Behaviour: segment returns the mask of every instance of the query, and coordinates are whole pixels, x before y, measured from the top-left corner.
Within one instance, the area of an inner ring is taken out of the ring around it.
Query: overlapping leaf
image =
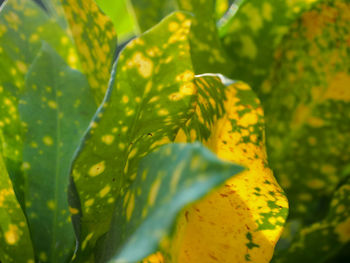
[[[19,111],[22,119],[27,129],[23,152],[23,167],[26,172],[26,188],[24,189],[26,202],[26,212],[28,219],[36,257],[36,261],[47,262],[64,262],[72,256],[74,245],[74,234],[68,207],[67,193],[70,164],[75,150],[95,110],[95,104],[87,82],[83,75],[67,66],[64,62],[48,45],[44,45],[31,67],[27,75],[26,90],[21,98]]]
[[[86,75],[90,86],[94,92],[97,104],[100,104],[104,96],[107,89],[114,57],[114,53],[116,48],[117,42],[116,34],[114,30],[113,24],[108,17],[104,15],[93,0],[61,0],[64,8],[66,17],[69,23],[70,27],[77,49],[80,58],[83,71]]]
[[[21,0],[12,0],[5,3],[0,12],[0,98],[1,102],[0,111],[0,131],[3,156],[11,178],[14,183],[15,192],[19,198],[20,203],[23,204],[23,180],[20,169],[22,156],[21,155],[23,131],[19,118],[18,111],[18,96],[24,89],[24,77],[30,64],[35,57],[41,46],[41,41],[45,40],[51,44],[70,65],[77,66],[75,54],[70,42],[63,30],[36,5],[33,1]]]
[[[168,238],[173,224],[177,215],[186,205],[199,199],[213,188],[221,184],[226,180],[242,170],[243,168],[219,159],[212,153],[198,143],[193,144],[169,144],[150,154],[141,161],[138,173],[135,180],[129,189],[117,202],[117,209],[112,222],[112,226],[103,244],[105,248],[97,258],[99,262],[106,262],[109,258],[113,262],[137,262],[156,250],[160,241]]]
[[[34,262],[33,250],[32,247],[27,222],[23,212],[14,192],[12,183],[9,176],[4,161],[0,155],[0,261],[11,263]]]
[[[265,101],[265,107],[270,161],[282,186],[286,191],[291,202],[291,216],[304,216],[303,220],[309,223],[314,221],[319,216],[324,214],[324,205],[342,178],[343,170],[350,160],[350,135],[349,131],[350,123],[350,88],[350,53],[349,46],[350,32],[349,1],[340,0],[336,1],[325,1],[303,15],[300,20],[296,23],[276,54],[277,60],[273,71],[268,81],[264,83]]]
[[[81,214],[78,219],[81,223],[80,250],[76,261],[82,260],[84,253],[90,253],[95,241],[108,230],[115,204],[115,199],[119,193],[124,193],[136,174],[139,160],[158,146],[170,141],[175,137],[179,125],[184,123],[190,117],[195,90],[192,81],[194,77],[189,53],[188,34],[191,20],[184,13],[175,13],[139,38],[132,41],[123,51],[119,58],[117,67],[114,73],[115,81],[111,83],[106,99],[98,112],[76,159],[73,168],[73,178],[81,206]],[[169,30],[169,24],[178,24],[177,30]]]
[[[249,168],[249,170],[227,181],[223,187],[196,204],[184,211],[178,225],[177,234],[171,243],[170,254],[173,262],[203,262],[204,259],[221,262],[243,262],[247,261],[260,262],[269,262],[272,256],[274,247],[281,233],[288,211],[286,199],[267,165],[264,141],[264,132],[263,113],[258,99],[248,86],[242,83],[233,84],[225,87],[218,78],[209,75],[196,78],[199,96],[195,114],[177,136],[176,141],[187,141],[200,140],[217,154],[219,158],[238,163]]]
[[[332,199],[330,208],[328,211],[326,218],[319,222],[313,224],[302,229],[294,239],[289,248],[276,254],[273,262],[279,262],[284,263],[291,262],[325,262],[330,259],[343,247],[350,242],[350,180],[348,179],[335,193]]]
[[[307,0],[309,1],[299,0],[292,1],[286,0],[250,0],[248,1],[236,1],[241,5],[238,11],[232,16],[228,16],[227,19],[220,24],[219,32],[225,47],[233,62],[231,66],[232,70],[230,76],[236,79],[239,79],[249,83],[258,94],[261,99],[261,83],[268,74],[273,61],[274,52],[281,39],[287,32],[292,23],[307,9],[318,0]]]

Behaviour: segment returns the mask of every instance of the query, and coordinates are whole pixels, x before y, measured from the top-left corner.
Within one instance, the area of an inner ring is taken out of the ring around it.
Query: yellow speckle
[[[56,207],[56,202],[53,200],[49,200],[47,203],[47,205],[50,210],[54,210]]]
[[[57,107],[57,103],[54,101],[50,100],[49,102],[48,100],[48,106],[53,109],[56,109]]]
[[[252,59],[253,59],[257,56],[257,52],[258,52],[257,48],[254,42],[251,37],[245,35],[241,35],[243,36],[240,36],[240,41],[241,39],[242,45],[241,56],[246,57]]]
[[[73,215],[75,215],[79,213],[79,210],[76,208],[70,207],[69,205],[69,212]]]
[[[29,170],[31,166],[30,167],[30,163],[26,162],[23,162],[22,166],[21,167],[22,170],[24,171]]]
[[[54,145],[53,144],[53,139],[49,136],[45,136],[43,139],[44,144],[48,146]]]
[[[163,116],[170,114],[169,113],[169,111],[165,109],[162,109],[158,111],[158,115]]]
[[[82,250],[84,250],[85,249],[87,244],[92,237],[93,237],[94,233],[89,233],[86,237],[82,243]]]
[[[136,67],[139,73],[142,77],[146,78],[150,77],[153,71],[153,63],[150,59],[146,57],[140,52],[136,52],[130,61],[127,62],[128,66]]]
[[[17,226],[16,225],[10,224],[9,226],[9,230],[5,233],[5,237],[6,241],[9,245],[14,245],[19,239],[19,230]]]
[[[262,14],[264,19],[268,21],[271,21],[272,19],[272,5],[270,3],[266,2],[265,1],[262,7]]]
[[[128,97],[124,95],[122,98],[123,103],[126,103],[130,100],[129,99]]]
[[[134,209],[135,203],[135,199],[133,194],[131,194],[130,198],[127,205],[126,214],[127,220],[130,220],[132,214]]]
[[[336,172],[336,168],[334,166],[327,164],[323,165],[321,167],[321,172],[325,174],[335,174]]]
[[[26,64],[22,63],[24,62],[19,61],[18,60],[16,64],[19,71],[24,74],[25,73],[27,72],[27,68]]]
[[[111,188],[109,185],[105,186],[99,193],[100,197],[102,198],[108,194],[110,192]]]
[[[92,166],[89,170],[88,174],[93,177],[97,176],[104,172],[105,168],[105,161],[102,161]]]
[[[308,180],[307,186],[308,186],[313,189],[320,189],[324,187],[325,186],[325,182],[319,179],[315,178],[316,179],[313,179],[309,181]]]
[[[87,208],[88,207],[92,205],[93,205],[94,201],[94,199],[92,198],[87,200],[86,200],[84,204]]]
[[[102,142],[103,142],[108,145],[111,145],[112,144],[114,140],[114,136],[110,134],[107,134],[102,137]]]
[[[196,88],[194,84],[195,83],[189,82],[180,86],[180,93],[184,95],[192,95],[196,92]]]
[[[151,207],[154,203],[158,194],[160,187],[161,183],[161,179],[158,177],[153,183],[150,190],[148,201],[148,202]]]
[[[169,22],[168,28],[170,32],[174,32],[175,31],[179,28],[179,24],[175,22],[171,22],[170,24]]]
[[[338,225],[335,229],[335,232],[338,234],[340,241],[344,243],[349,241],[350,239],[350,218],[347,218],[346,220],[339,224]]]
[[[39,259],[44,262],[46,262],[48,260],[47,255],[45,252],[40,252],[39,255]]]
[[[68,37],[64,36],[61,38],[61,44],[65,45],[68,44],[69,40]]]
[[[184,82],[190,81],[194,79],[194,73],[192,71],[188,70],[186,70],[186,71],[176,76],[176,81],[186,81]]]

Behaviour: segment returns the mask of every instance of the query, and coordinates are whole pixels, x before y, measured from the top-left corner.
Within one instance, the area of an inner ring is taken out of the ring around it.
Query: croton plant
[[[0,15],[0,262],[5,263],[93,263],[114,262],[189,263],[291,262],[341,263],[350,261],[350,0],[95,0],[1,0]]]

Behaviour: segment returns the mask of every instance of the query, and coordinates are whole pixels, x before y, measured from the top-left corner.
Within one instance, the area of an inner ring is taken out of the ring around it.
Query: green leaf
[[[23,189],[23,176],[21,170],[23,134],[23,128],[20,122],[18,110],[18,97],[25,88],[24,78],[29,66],[35,57],[41,46],[41,41],[44,40],[51,44],[70,65],[76,65],[75,51],[64,31],[39,7],[33,1],[23,0],[13,0],[5,2],[0,11],[0,99],[0,137],[4,160],[8,169],[17,196],[22,206],[24,204]]]
[[[184,124],[191,114],[195,90],[194,85],[192,81],[194,77],[189,51],[188,36],[190,21],[189,17],[182,13],[175,13],[164,20],[158,25],[140,37],[130,42],[120,55],[113,75],[115,80],[111,84],[106,97],[88,131],[87,135],[74,163],[72,174],[76,190],[76,196],[80,201],[81,207],[77,204],[71,204],[81,212],[75,222],[79,225],[80,241],[81,246],[77,256],[77,261],[84,257],[84,252],[89,255],[97,239],[108,230],[118,194],[126,190],[130,183],[135,177],[140,159],[160,145],[164,144],[174,139],[179,126]],[[174,31],[168,31],[169,26],[173,22],[180,26]]]
[[[132,6],[138,23],[139,31],[144,32],[154,26],[158,23],[166,16],[177,9],[175,0],[131,0]]]
[[[25,191],[26,209],[36,257],[42,262],[64,262],[70,258],[74,248],[74,234],[68,207],[67,193],[70,165],[73,154],[95,110],[95,105],[86,80],[83,75],[67,66],[64,62],[46,43],[28,71],[26,83],[27,88],[21,99],[19,107],[21,118],[27,129],[23,152],[23,167],[26,172],[26,186]]]
[[[215,9],[215,0],[209,0],[205,1],[197,0],[177,0],[180,10],[188,11],[194,14],[193,24],[192,24],[190,40],[191,42],[191,53],[195,74],[212,73],[220,73],[225,75],[229,75],[232,62],[229,59],[222,46],[218,35],[218,31],[216,26]]]
[[[139,169],[135,180],[130,187],[118,201],[111,227],[103,243],[105,249],[97,258],[98,262],[137,262],[157,250],[159,242],[170,235],[177,215],[183,207],[201,198],[210,191],[221,184],[227,179],[243,170],[242,167],[218,159],[214,154],[198,143],[192,144],[171,144],[163,146],[154,152],[146,156],[140,163]]]
[[[276,252],[273,262],[280,263],[305,262],[324,262],[329,259],[340,251],[340,249],[350,243],[350,212],[348,208],[350,207],[350,181],[349,179],[337,189],[332,199],[331,204],[326,217],[322,220],[309,226],[303,227],[297,236],[296,236],[288,249]]]
[[[131,8],[127,0],[112,1],[108,0],[96,0],[96,2],[99,6],[109,17],[112,21],[115,29],[118,34],[119,43],[134,35],[134,31],[136,31],[136,24],[135,20],[130,11]]]
[[[76,46],[84,74],[86,75],[90,86],[94,92],[96,103],[99,105],[104,97],[110,77],[112,65],[114,58],[114,54],[117,44],[117,37],[114,29],[113,24],[109,18],[105,16],[96,4],[94,0],[61,0]]]
[[[273,55],[277,46],[292,24],[302,13],[319,0],[297,0],[293,1],[285,0],[251,0],[247,1],[238,1],[238,11],[232,10],[234,15],[229,15],[225,20],[220,23],[219,32],[227,52],[232,60],[230,78],[239,79],[250,84],[260,97],[261,95],[261,84],[268,74],[274,59]]]
[[[350,20],[348,13],[350,6],[349,2],[344,0],[324,1],[302,16],[295,24],[276,52],[276,62],[269,78],[264,84],[265,99],[264,104],[266,117],[268,150],[270,162],[282,186],[286,191],[291,204],[291,217],[301,217],[307,224],[311,223],[324,214],[324,200],[330,198],[337,185],[344,177],[343,172],[350,159],[350,95],[349,91],[350,81],[350,52],[348,43]]]
[[[33,251],[26,218],[16,197],[14,192],[12,183],[6,169],[2,156],[0,154],[0,260],[3,262],[25,263],[34,262]]]

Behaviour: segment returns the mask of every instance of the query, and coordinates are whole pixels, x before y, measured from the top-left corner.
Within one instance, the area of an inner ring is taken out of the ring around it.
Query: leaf
[[[87,262],[96,240],[108,231],[117,195],[126,190],[136,174],[139,160],[158,146],[169,142],[175,138],[179,125],[184,124],[191,114],[192,105],[194,98],[195,88],[192,81],[194,77],[189,51],[188,36],[190,21],[189,17],[182,13],[175,13],[164,20],[158,25],[140,37],[130,42],[120,55],[113,75],[114,79],[111,83],[104,102],[91,125],[74,163],[72,176],[74,183],[72,193],[79,202],[71,202],[72,206],[80,211],[74,220],[79,227],[80,250],[78,251],[76,261]],[[168,26],[173,23],[179,24],[177,30],[169,31]]]
[[[112,21],[115,29],[118,34],[119,43],[123,42],[130,37],[134,35],[134,31],[136,31],[136,23],[130,11],[131,7],[126,0],[115,1],[103,0],[96,0],[96,2],[101,9],[106,13]]]
[[[139,169],[135,180],[131,186],[117,202],[117,208],[109,231],[103,243],[105,249],[97,258],[98,262],[137,262],[156,250],[161,239],[166,238],[170,233],[177,215],[183,207],[197,200],[235,174],[241,172],[243,168],[221,160],[199,143],[193,144],[170,144],[163,146],[154,152],[146,156],[140,163]]]
[[[350,20],[348,13],[350,6],[349,1],[324,1],[302,16],[294,25],[276,53],[276,62],[269,78],[264,84],[266,121],[268,135],[267,139],[270,162],[282,186],[286,191],[291,204],[291,218],[299,218],[308,224],[312,223],[324,214],[324,200],[330,198],[338,184],[344,177],[342,173],[350,159],[350,135],[349,131],[350,123],[350,95],[349,91],[350,77],[350,54],[348,41],[350,37],[348,29],[350,25]]]
[[[24,78],[29,66],[35,57],[41,46],[41,41],[45,40],[52,45],[67,62],[71,65],[76,63],[75,51],[71,44],[69,39],[58,25],[46,15],[44,11],[31,1],[23,0],[12,0],[5,3],[0,11],[0,69],[1,73],[0,78],[0,137],[4,160],[8,169],[9,174],[13,182],[13,186],[20,203],[24,205],[23,188],[23,176],[20,170],[22,159],[23,128],[20,122],[18,110],[18,96],[25,88]]]
[[[114,61],[114,54],[117,44],[117,39],[113,24],[108,17],[104,15],[93,0],[61,0],[76,46],[78,54],[80,58],[83,71],[86,74],[89,84],[93,91],[95,96],[95,100],[98,105],[101,103],[107,89],[110,77],[112,65]]]
[[[70,212],[68,208],[67,193],[70,164],[75,150],[95,110],[95,105],[86,80],[83,75],[67,66],[64,62],[46,43],[28,71],[26,84],[27,88],[21,99],[19,110],[21,118],[27,129],[23,152],[23,167],[26,171],[26,186],[25,193],[27,214],[36,257],[36,261],[47,262],[66,262],[71,255],[74,248],[74,233],[70,218]]]
[[[6,169],[6,167],[2,157],[0,155],[0,260],[3,262],[13,262],[17,263],[24,262],[34,262],[33,252],[28,228],[25,216],[17,199],[14,192],[12,183]]]
[[[158,23],[166,16],[177,9],[175,0],[131,0],[132,7],[136,17],[139,29],[142,33],[154,26]]]
[[[212,261],[225,262],[269,262],[273,254],[274,247],[280,235],[288,213],[288,203],[281,189],[273,177],[272,171],[268,168],[265,150],[263,112],[259,101],[256,96],[246,84],[240,83],[231,84],[224,79],[227,86],[214,84],[220,82],[219,76],[203,74],[196,79],[199,97],[195,112],[196,113],[179,132],[176,139],[177,142],[200,140],[221,159],[233,162],[249,168],[250,169],[226,181],[225,185],[199,202],[184,210],[177,226],[176,234],[172,240],[168,249],[172,262],[203,262],[204,259]]]
[[[294,239],[289,248],[279,252],[275,256],[273,262],[287,263],[288,262],[324,262],[339,252],[341,248],[350,243],[350,216],[348,207],[350,206],[350,181],[349,179],[336,190],[326,217],[322,220],[311,225],[303,228]]]
[[[188,11],[193,13],[194,17],[192,26],[190,39],[191,43],[191,56],[193,61],[194,69],[196,74],[209,73],[220,73],[227,75],[230,73],[231,63],[221,44],[216,26],[215,11],[215,0],[209,0],[205,1],[197,0],[177,0],[180,10]]]
[[[251,0],[247,1],[237,1],[238,11],[232,10],[234,14],[220,23],[219,33],[227,52],[232,60],[230,78],[239,79],[250,84],[260,97],[264,99],[261,89],[262,82],[267,76],[274,59],[273,55],[276,48],[283,36],[287,33],[290,26],[302,13],[319,0],[296,0],[292,1],[286,0]]]

